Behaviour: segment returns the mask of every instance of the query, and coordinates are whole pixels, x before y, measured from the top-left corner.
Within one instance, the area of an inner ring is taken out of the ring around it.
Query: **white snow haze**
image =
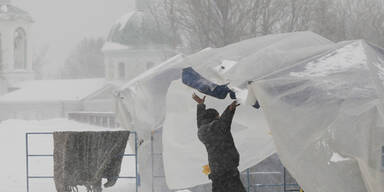
[[[32,39],[35,51],[44,46],[49,46],[48,56],[46,69],[47,73],[53,74],[57,73],[58,68],[62,65],[65,59],[74,48],[80,40],[86,37],[106,37],[110,28],[115,22],[119,18],[126,13],[133,9],[133,0],[12,0],[12,3],[18,7],[30,13],[34,20]]]

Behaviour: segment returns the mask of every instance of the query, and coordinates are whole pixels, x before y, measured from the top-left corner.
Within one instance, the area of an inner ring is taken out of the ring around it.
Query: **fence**
[[[50,176],[36,176],[30,175],[30,164],[29,162],[30,158],[34,158],[51,157],[53,161],[53,153],[51,154],[30,154],[29,151],[29,145],[30,145],[29,141],[31,136],[38,135],[44,135],[51,136],[54,134],[51,132],[28,132],[25,134],[26,146],[26,180],[27,192],[30,192],[30,180],[33,179],[52,179],[55,177],[48,175]],[[134,153],[130,154],[124,154],[124,157],[134,157],[135,159],[135,176],[121,176],[118,178],[123,179],[135,179],[136,181],[136,192],[138,192],[138,187],[140,184],[140,178],[138,172],[138,158],[137,150],[138,146],[137,139],[137,133],[135,132],[131,132],[131,136],[132,134],[134,135],[135,143],[135,149]]]
[[[288,178],[288,172],[285,167],[282,167],[282,171],[280,172],[251,172],[251,169],[247,169],[246,171],[242,173],[242,179],[245,180],[244,182],[248,192],[301,192],[301,189],[299,185],[295,182],[289,182],[287,178]],[[256,180],[251,179],[251,175],[258,175],[256,174],[261,174],[265,176],[268,175],[280,175],[281,179],[282,179],[282,183],[274,184],[268,184],[252,183],[258,181]]]

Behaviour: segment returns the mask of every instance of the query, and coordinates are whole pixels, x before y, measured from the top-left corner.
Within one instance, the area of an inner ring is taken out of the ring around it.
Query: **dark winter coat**
[[[209,165],[211,170],[211,174],[215,176],[219,176],[224,174],[229,171],[236,170],[239,165],[239,154],[235,146],[231,132],[231,125],[232,121],[235,111],[231,111],[228,106],[223,113],[220,118],[216,118],[209,114],[204,104],[199,104],[197,107],[197,116],[198,132],[198,136],[200,140],[206,147],[208,153],[208,157]]]
[[[208,159],[211,172],[209,177],[212,181],[212,192],[244,192],[246,191],[240,179],[240,175],[238,169],[240,157],[238,152],[235,146],[231,132],[231,128],[232,120],[234,116],[235,110],[230,110],[228,106],[223,113],[218,119],[218,114],[216,110],[212,109],[206,110],[206,106],[203,104],[198,104],[197,109],[198,136],[200,140],[206,147],[208,154]]]

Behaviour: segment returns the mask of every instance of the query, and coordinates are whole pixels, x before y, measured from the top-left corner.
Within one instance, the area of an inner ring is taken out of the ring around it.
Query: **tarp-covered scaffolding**
[[[236,88],[239,99],[244,101],[248,95],[248,101],[255,101],[254,93],[247,95],[247,82],[251,81],[274,73],[324,53],[333,47],[334,43],[311,32],[300,32],[295,33],[271,35],[248,40],[217,49],[206,49],[187,57],[177,56],[146,72],[122,87],[117,98],[117,114],[122,125],[128,129],[135,130],[144,141],[143,145],[139,149],[139,162],[144,184],[147,170],[145,164],[150,157],[149,145],[145,142],[150,140],[151,131],[163,128],[163,144],[164,166],[168,186],[173,189],[186,188],[209,182],[208,178],[201,172],[202,166],[208,163],[204,146],[197,139],[197,131],[195,119],[196,107],[191,98],[192,90],[181,84],[180,78],[182,69],[191,66],[205,77],[219,84],[230,83],[231,88]],[[263,112],[258,111],[251,107],[245,105],[239,109],[234,120],[233,135],[241,156],[240,169],[244,170],[256,164],[276,151],[275,150]],[[207,102],[208,107],[215,107],[221,110],[230,102],[208,98]],[[141,191],[146,191],[143,186]],[[287,124],[287,129],[291,127]]]
[[[283,163],[306,191],[313,192],[377,192],[384,191],[384,123],[383,119],[384,79],[384,51],[362,40],[349,42],[343,42],[336,45],[331,49],[304,62],[300,62],[285,69],[255,80],[250,86],[250,92],[258,98],[266,115],[279,155]]]

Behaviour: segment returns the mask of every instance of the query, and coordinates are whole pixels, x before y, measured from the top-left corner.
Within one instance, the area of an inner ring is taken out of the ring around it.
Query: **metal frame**
[[[287,179],[286,181],[287,175],[287,171],[285,167],[283,167],[282,176],[283,174],[283,183],[281,184],[251,184],[250,174],[251,175],[250,169],[247,169],[245,173],[242,174],[246,174],[247,186],[247,191],[249,192],[254,191],[252,192],[257,192],[257,188],[255,187],[263,187],[267,188],[272,187],[282,187],[282,192],[300,192],[301,190],[300,186],[298,184],[294,183],[287,183]],[[287,189],[287,187],[297,187],[297,189]],[[281,172],[280,173],[281,175]]]
[[[33,135],[53,135],[53,132],[28,132],[25,134],[26,146],[26,178],[27,192],[30,192],[30,179],[52,179],[55,177],[51,176],[33,176],[29,175],[29,158],[34,157],[32,158],[47,157],[52,157],[53,159],[54,154],[29,154],[29,137]],[[122,156],[127,157],[135,157],[135,175],[134,177],[124,176],[120,176],[119,179],[135,179],[136,181],[136,192],[138,192],[138,188],[140,184],[140,177],[138,173],[138,150],[137,133],[132,131],[129,133],[134,134],[135,144],[135,152],[131,154],[125,154]]]

